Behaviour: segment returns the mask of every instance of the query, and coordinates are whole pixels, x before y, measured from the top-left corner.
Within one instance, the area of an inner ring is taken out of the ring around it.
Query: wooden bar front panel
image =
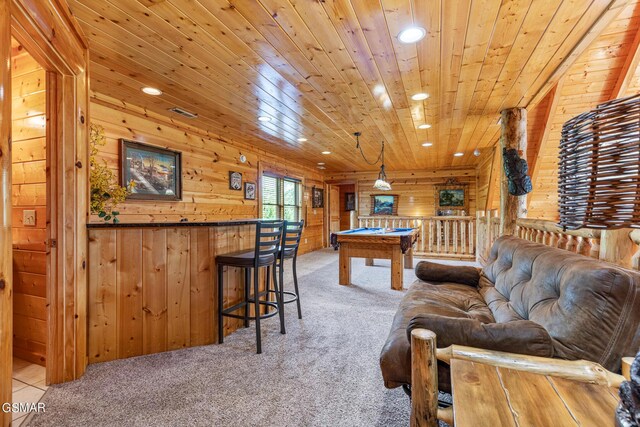
[[[218,255],[254,247],[255,225],[180,227],[91,229],[89,235],[88,357],[90,363],[99,362],[213,343],[217,342],[217,290],[214,259]],[[235,305],[244,298],[243,275],[240,269],[228,268],[225,272],[225,306]],[[224,326],[225,336],[242,326],[242,321],[226,318]]]

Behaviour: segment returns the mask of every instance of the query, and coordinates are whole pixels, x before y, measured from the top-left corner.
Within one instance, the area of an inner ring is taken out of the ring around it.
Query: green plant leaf
[[[120,214],[120,212],[118,211],[112,211],[112,215],[113,215],[115,216]]]
[[[100,218],[104,218],[106,215],[107,214],[103,211],[100,211],[98,214],[98,215]]]
[[[121,221],[117,220],[119,219],[114,217],[113,219],[113,223],[116,224],[120,222]]]
[[[107,221],[111,220],[112,216],[110,215],[106,215],[108,216],[105,216],[104,220]]]

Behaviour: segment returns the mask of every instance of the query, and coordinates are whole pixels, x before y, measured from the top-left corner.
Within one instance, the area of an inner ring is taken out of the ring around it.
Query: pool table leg
[[[403,290],[403,277],[404,261],[404,257],[401,250],[399,245],[395,245],[392,250],[391,259],[391,288],[395,290]]]
[[[404,256],[404,268],[407,269],[413,269],[414,267],[413,254],[413,248],[409,248]]]
[[[372,258],[365,258],[365,266],[373,266],[374,264],[374,259]]]
[[[348,245],[342,244],[339,249],[339,285],[350,285],[351,269],[351,260],[348,249]]]

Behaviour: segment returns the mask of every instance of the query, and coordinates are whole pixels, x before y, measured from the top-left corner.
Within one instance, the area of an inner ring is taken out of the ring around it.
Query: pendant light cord
[[[382,141],[382,149],[376,160],[372,162],[369,161],[365,155],[361,146],[360,145],[359,140],[359,136],[362,134],[359,132],[353,133],[356,137],[356,147],[360,152],[362,157],[367,164],[372,165],[376,165],[381,159],[383,164],[384,164],[384,141]]]

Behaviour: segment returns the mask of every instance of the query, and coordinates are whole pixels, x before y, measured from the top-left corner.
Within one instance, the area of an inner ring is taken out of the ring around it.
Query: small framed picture
[[[345,193],[345,211],[351,211],[355,210],[355,193]]]
[[[246,182],[244,185],[244,198],[248,200],[255,200],[256,198],[256,183]]]
[[[230,171],[229,174],[229,188],[232,190],[242,191],[242,174],[239,172]]]
[[[131,193],[126,198],[131,199],[154,200],[181,200],[181,153],[128,140],[120,139],[120,154],[121,168],[120,172],[121,182],[123,186],[132,181],[136,184]]]
[[[324,206],[324,190],[319,188],[313,187],[312,190],[312,208],[323,208]]]

